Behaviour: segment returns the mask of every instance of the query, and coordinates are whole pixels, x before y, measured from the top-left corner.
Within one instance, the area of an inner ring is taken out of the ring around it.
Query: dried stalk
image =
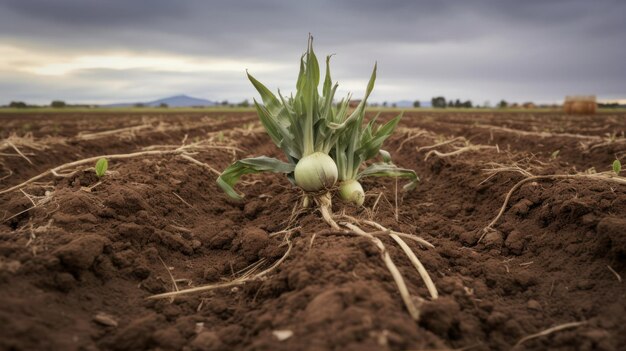
[[[442,153],[436,150],[432,150],[427,153],[424,160],[426,161],[433,154],[441,158],[443,158],[458,155],[465,152],[474,151],[485,149],[494,149],[498,150],[498,146],[482,145],[468,145],[470,146],[463,147],[451,152],[446,153]]]
[[[555,326],[547,329],[535,334],[529,335],[519,340],[513,347],[514,348],[529,340],[537,338],[551,334],[562,330],[569,329],[581,326],[587,324],[586,320],[581,322],[575,322],[567,323]]]
[[[258,267],[258,265],[254,265],[250,270],[239,277],[227,282],[214,284],[209,284],[201,286],[149,296],[147,299],[155,299],[170,298],[187,294],[203,292],[224,288],[239,286],[251,281],[257,280],[262,278],[277,268],[287,258],[291,251],[293,246],[290,239],[290,235],[294,231],[292,230],[285,235],[285,242],[287,243],[288,247],[283,256],[271,266],[263,271],[255,274],[253,273]]]
[[[597,136],[565,133],[538,132],[526,131],[490,125],[477,125],[474,127],[487,129],[509,133],[513,133],[518,135],[527,136],[536,136],[544,138],[556,138],[560,137],[573,138],[587,140],[597,140],[601,141],[602,137]]]

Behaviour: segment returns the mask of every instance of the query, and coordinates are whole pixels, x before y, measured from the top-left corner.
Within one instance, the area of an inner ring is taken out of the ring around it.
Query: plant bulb
[[[362,206],[364,202],[365,196],[364,191],[360,183],[357,180],[351,179],[341,183],[339,187],[339,194],[341,198],[345,201],[355,204],[357,206]]]
[[[294,171],[295,183],[304,190],[308,192],[315,192],[330,188],[336,183],[338,176],[338,172],[336,164],[330,156],[321,152],[315,152],[300,159],[296,166]]]

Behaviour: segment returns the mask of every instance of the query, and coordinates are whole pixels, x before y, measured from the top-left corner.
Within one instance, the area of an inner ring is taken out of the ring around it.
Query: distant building
[[[595,114],[597,107],[596,96],[592,95],[587,96],[566,96],[563,106],[564,112],[567,114]]]
[[[522,107],[526,109],[535,109],[537,106],[532,102],[526,102],[524,103],[523,103]]]

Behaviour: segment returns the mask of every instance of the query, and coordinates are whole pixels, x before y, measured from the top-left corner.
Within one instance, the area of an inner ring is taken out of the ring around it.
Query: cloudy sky
[[[173,0],[0,0],[0,104],[19,99],[33,103],[48,103],[53,99],[85,103],[101,103],[143,101],[180,94],[216,100],[239,101],[256,96],[245,76],[245,68],[273,90],[291,91],[295,83],[299,58],[305,49],[308,32],[314,34],[317,56],[335,53],[332,60],[333,78],[339,81],[341,94],[351,91],[361,96],[375,60],[379,64],[378,78],[372,101],[427,100],[436,95],[494,103],[499,100],[548,102],[559,101],[567,94],[595,94],[602,99],[626,99],[626,0],[505,1],[501,0],[458,1],[360,0],[343,1],[249,0],[227,1]]]

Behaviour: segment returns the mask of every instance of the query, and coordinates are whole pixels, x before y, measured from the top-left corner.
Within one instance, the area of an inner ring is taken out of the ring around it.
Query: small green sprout
[[[221,143],[224,141],[224,135],[223,131],[220,131],[217,136],[218,141]]]
[[[616,159],[613,163],[612,166],[612,168],[616,175],[620,175],[619,174],[621,170],[621,163],[620,161]]]
[[[553,160],[554,160],[558,157],[560,150],[557,150],[552,153],[550,158]]]
[[[95,166],[95,171],[98,178],[99,176],[99,178],[104,176],[108,168],[108,162],[106,158],[100,158],[97,162]]]

